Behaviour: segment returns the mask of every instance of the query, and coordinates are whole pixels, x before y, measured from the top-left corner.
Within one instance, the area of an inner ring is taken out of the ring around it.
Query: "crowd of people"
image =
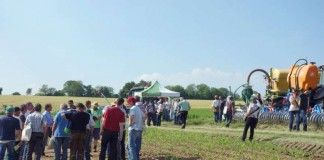
[[[19,107],[14,107],[10,106],[6,107],[6,115],[0,118],[0,160],[4,159],[5,155],[7,160],[38,160],[45,156],[45,148],[50,138],[54,144],[55,160],[64,160],[68,159],[75,160],[90,160],[91,156],[90,152],[99,152],[99,160],[105,160],[108,154],[109,159],[116,160],[124,160],[127,152],[129,160],[138,160],[140,154],[142,139],[142,133],[145,128],[145,120],[150,127],[152,121],[154,126],[161,126],[161,121],[162,117],[166,121],[174,121],[174,125],[180,125],[183,130],[186,126],[186,121],[188,112],[191,108],[190,103],[183,98],[174,100],[167,98],[162,98],[158,100],[140,102],[138,98],[128,97],[125,105],[123,97],[116,99],[113,104],[106,106],[101,106],[96,102],[86,101],[85,104],[81,103],[74,104],[73,100],[69,100],[67,104],[64,103],[60,105],[60,109],[53,118],[52,113],[53,106],[49,103],[44,106],[45,111],[42,113],[42,105],[38,103],[34,105],[30,102],[23,104]],[[21,138],[27,135],[22,135],[22,130],[30,128],[31,134],[27,141]],[[125,143],[126,131],[128,127],[128,140],[127,144]],[[98,141],[101,140],[100,152],[98,149]],[[70,149],[70,154],[68,157],[68,149]],[[128,123],[125,122],[128,118]]]

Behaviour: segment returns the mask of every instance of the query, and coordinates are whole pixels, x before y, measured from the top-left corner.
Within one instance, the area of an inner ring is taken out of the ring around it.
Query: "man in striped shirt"
[[[46,121],[42,113],[41,112],[41,108],[42,108],[41,104],[36,104],[34,108],[35,112],[34,112],[29,115],[28,115],[26,120],[25,125],[31,125],[32,130],[32,134],[29,142],[28,143],[27,159],[30,160],[32,160],[32,156],[33,152],[35,152],[36,160],[40,160],[42,153],[43,139],[47,132],[48,127],[46,123]]]

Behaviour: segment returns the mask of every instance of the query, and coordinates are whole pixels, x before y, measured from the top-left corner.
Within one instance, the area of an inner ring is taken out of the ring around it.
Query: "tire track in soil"
[[[305,157],[310,157],[310,156],[314,158],[315,159],[324,159],[324,147],[318,144],[307,144],[299,142],[286,142],[288,141],[284,142],[280,145],[286,149],[293,148],[297,149],[302,150],[306,153]]]

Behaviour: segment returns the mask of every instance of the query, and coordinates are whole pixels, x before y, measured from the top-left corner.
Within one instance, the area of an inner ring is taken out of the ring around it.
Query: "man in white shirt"
[[[214,97],[215,99],[212,103],[212,110],[214,113],[214,120],[216,123],[221,122],[221,117],[222,119],[220,112],[221,101],[220,100],[218,95],[214,95],[216,96]]]
[[[289,108],[290,121],[289,122],[289,131],[292,131],[293,126],[293,122],[296,116],[296,127],[297,131],[301,130],[299,129],[300,123],[300,116],[299,111],[300,99],[298,90],[294,90],[293,89],[292,94],[289,98],[290,104],[291,104]]]

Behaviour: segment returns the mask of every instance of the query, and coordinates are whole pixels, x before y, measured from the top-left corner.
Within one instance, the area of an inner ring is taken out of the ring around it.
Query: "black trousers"
[[[182,128],[185,128],[186,127],[186,123],[188,112],[189,111],[180,111],[180,117],[182,124]]]
[[[28,143],[27,160],[32,160],[32,155],[35,151],[35,158],[33,159],[37,160],[40,160],[41,156],[43,149],[42,151],[43,146],[43,142],[44,134],[42,133],[36,132],[32,132],[32,134],[29,142]]]
[[[257,122],[257,118],[248,117],[246,121],[243,133],[242,140],[243,141],[245,141],[247,134],[248,129],[250,128],[250,135],[249,140],[253,140],[254,133],[254,129],[256,126]]]
[[[147,124],[149,127],[151,124],[151,120],[153,123],[153,125],[155,125],[154,114],[155,113],[150,113],[149,111],[148,115]]]
[[[126,131],[124,129],[123,134],[122,141],[120,142],[120,146],[121,152],[120,150],[121,153],[120,154],[121,158],[120,156],[121,160],[125,160],[126,159],[125,152],[126,154],[126,150],[125,147],[126,149],[125,140]]]
[[[118,134],[118,130],[117,132],[115,131],[104,130],[104,132],[102,136],[101,144],[101,148],[99,160],[105,160],[106,153],[107,147],[108,143],[109,145],[109,160],[117,160],[117,148]]]

